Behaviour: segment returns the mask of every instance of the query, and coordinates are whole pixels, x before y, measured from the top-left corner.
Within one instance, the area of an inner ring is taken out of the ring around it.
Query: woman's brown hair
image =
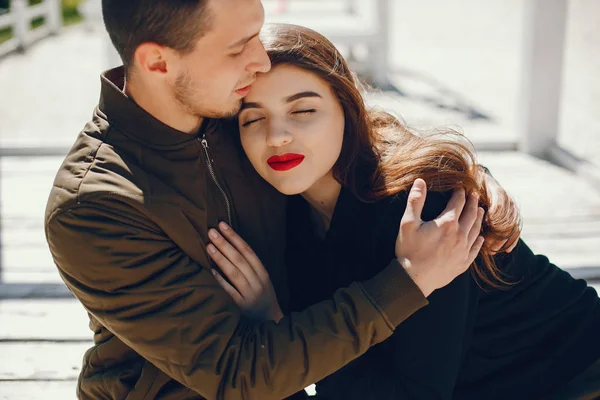
[[[408,191],[415,180],[422,177],[427,184],[428,190],[444,192],[463,187],[467,193],[478,192],[480,205],[486,212],[481,233],[486,240],[480,253],[481,262],[476,263],[472,270],[477,281],[498,288],[508,284],[507,278],[496,266],[493,256],[496,249],[492,249],[490,243],[507,241],[499,251],[510,248],[519,237],[520,227],[520,215],[512,199],[501,190],[501,198],[494,199],[494,208],[490,209],[491,204],[484,177],[485,169],[478,166],[471,143],[461,134],[450,129],[415,133],[396,118],[388,113],[366,107],[361,91],[362,86],[342,56],[332,43],[319,33],[304,27],[286,24],[267,24],[263,29],[261,39],[270,58],[273,68],[282,64],[292,65],[314,73],[327,82],[337,96],[343,108],[345,117],[345,131],[341,154],[333,170],[334,177],[363,201],[373,201]]]

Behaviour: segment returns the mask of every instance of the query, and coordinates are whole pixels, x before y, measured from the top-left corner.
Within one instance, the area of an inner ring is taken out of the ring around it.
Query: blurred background
[[[523,237],[536,252],[544,254],[574,275],[597,285],[600,278],[600,23],[600,0],[420,0],[264,0],[267,22],[288,22],[309,26],[331,39],[351,62],[351,66],[376,89],[367,97],[370,104],[390,110],[418,129],[442,125],[458,127],[475,143],[481,161],[519,203],[524,219]],[[53,177],[71,143],[90,117],[99,97],[99,73],[120,63],[102,26],[100,0],[0,0],[0,355],[0,399],[74,398],[73,390],[83,353],[90,341],[85,312],[69,295],[57,274],[44,239],[43,214]]]

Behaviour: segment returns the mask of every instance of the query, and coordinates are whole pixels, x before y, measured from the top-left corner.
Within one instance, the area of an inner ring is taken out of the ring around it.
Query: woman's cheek
[[[240,136],[242,147],[246,155],[253,165],[255,161],[257,153],[257,147],[258,143],[246,129]]]

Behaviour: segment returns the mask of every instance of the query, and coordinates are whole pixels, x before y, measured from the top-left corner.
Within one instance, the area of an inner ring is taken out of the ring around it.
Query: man
[[[406,271],[396,259],[379,275],[339,291],[335,298],[276,324],[272,322],[259,323],[245,319],[211,274],[206,249],[208,229],[225,220],[250,243],[266,266],[283,309],[287,306],[283,262],[284,202],[240,156],[223,124],[216,119],[235,115],[256,74],[269,71],[270,62],[257,36],[265,18],[260,0],[103,0],[103,14],[107,30],[125,65],[102,75],[101,99],[92,120],[85,126],[58,172],[46,209],[46,233],[49,246],[62,278],[89,313],[95,344],[85,355],[78,386],[79,399],[281,399],[330,374],[391,335],[397,325],[427,303],[426,296],[467,269],[464,250],[442,252],[442,244],[417,240],[423,232],[407,231],[403,240],[411,239],[421,259],[406,259]],[[460,232],[444,232],[440,240],[449,243],[457,239]],[[410,195],[417,211],[423,198],[417,189]],[[464,193],[454,218],[456,227],[464,202]]]

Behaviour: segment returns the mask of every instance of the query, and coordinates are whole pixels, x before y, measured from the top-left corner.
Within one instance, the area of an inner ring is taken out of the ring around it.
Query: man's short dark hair
[[[121,57],[126,70],[131,66],[136,48],[146,42],[153,42],[184,53],[193,51],[196,41],[210,29],[211,18],[209,14],[208,5],[209,0],[102,0],[102,10],[104,23],[113,44]]]

